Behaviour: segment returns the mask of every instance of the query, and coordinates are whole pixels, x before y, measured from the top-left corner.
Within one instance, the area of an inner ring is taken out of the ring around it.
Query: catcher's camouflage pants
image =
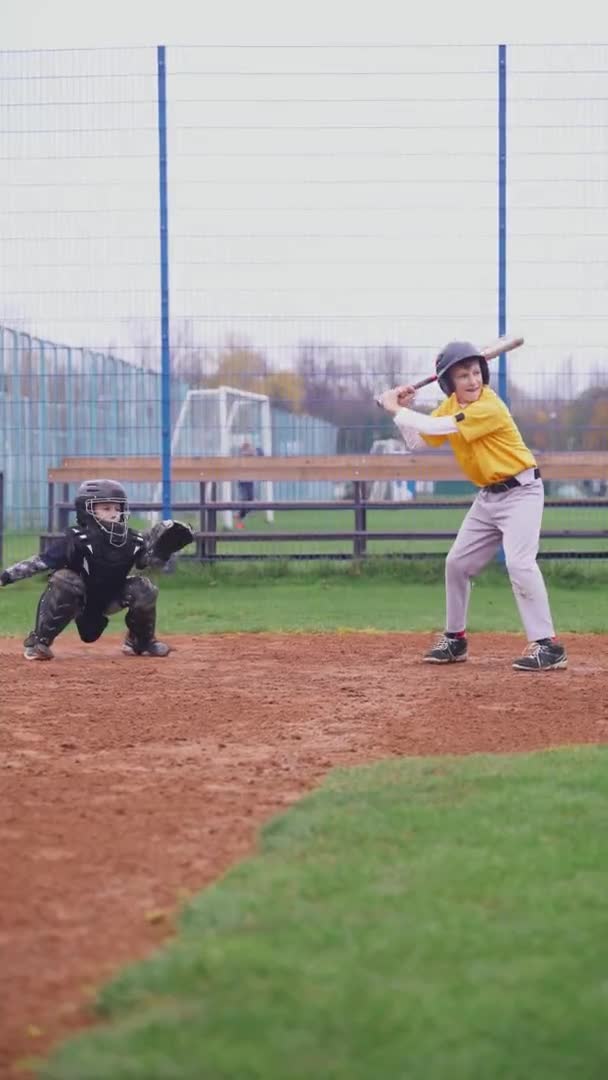
[[[108,616],[127,607],[125,621],[131,636],[141,645],[154,640],[156,617],[156,599],[159,591],[148,578],[141,576],[128,577],[119,595],[108,602],[92,602],[88,596],[85,584],[79,575],[69,570],[58,570],[51,577],[38,605],[35,633],[39,641],[50,646],[59,633],[74,619],[81,639],[88,644],[99,639],[108,624]]]

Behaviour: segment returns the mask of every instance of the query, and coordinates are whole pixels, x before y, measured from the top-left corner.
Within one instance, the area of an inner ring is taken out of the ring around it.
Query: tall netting
[[[608,205],[608,45],[515,45],[508,49],[508,215],[509,319],[526,338],[526,348],[508,358],[512,407],[529,441],[540,450],[608,450],[608,343],[605,332],[608,297],[607,215]]]
[[[498,46],[336,45],[323,46],[166,46],[169,376],[161,377],[160,311],[159,73],[156,47],[0,53],[0,471],[3,475],[5,552],[21,553],[46,525],[48,471],[69,456],[157,456],[173,437],[185,453],[234,453],[244,441],[262,445],[254,397],[267,400],[273,455],[364,453],[396,436],[393,424],[372,403],[379,388],[430,374],[436,353],[451,337],[489,344],[498,331],[499,175]],[[599,45],[513,45],[506,49],[506,300],[508,332],[525,336],[525,348],[508,357],[506,389],[516,419],[533,450],[563,454],[564,474],[549,480],[548,495],[577,505],[551,508],[546,520],[556,533],[580,524],[599,530],[605,510],[608,403],[606,209],[608,205],[608,47]],[[295,483],[275,484],[275,497],[330,499],[337,490]],[[207,418],[204,394],[223,388],[231,422]],[[422,475],[409,500],[462,495],[470,486],[425,488]],[[285,527],[307,531],[327,520],[291,514]],[[603,553],[602,540],[577,538],[577,553]],[[583,454],[597,454],[597,466],[567,470]],[[156,485],[134,485],[134,498],[152,499]],[[436,387],[424,390],[419,402],[428,408],[440,398]],[[553,536],[542,542],[545,555],[564,541]],[[169,433],[161,405],[171,394]]]
[[[150,332],[159,311],[158,242],[157,90],[155,50],[147,48],[0,53],[0,325],[0,419],[2,423],[0,466],[5,478],[5,559],[37,549],[38,535],[47,525],[47,471],[68,456],[157,454],[161,436],[159,350]],[[135,497],[151,490],[134,487],[130,493]]]

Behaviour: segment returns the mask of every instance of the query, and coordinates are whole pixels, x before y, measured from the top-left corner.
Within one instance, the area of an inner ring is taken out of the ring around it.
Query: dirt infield
[[[24,663],[18,640],[0,640],[0,760],[2,767],[0,817],[0,1077],[12,1077],[15,1060],[44,1052],[53,1041],[88,1021],[91,990],[127,961],[144,955],[171,932],[170,911],[192,890],[199,889],[252,849],[257,826],[314,786],[329,768],[393,756],[483,751],[507,752],[578,743],[608,743],[608,640],[594,636],[566,637],[570,655],[569,671],[533,674],[511,672],[509,661],[520,651],[521,639],[509,635],[473,637],[470,663],[443,670],[420,664],[419,658],[429,639],[425,634],[268,634],[173,638],[176,651],[166,660],[121,657],[118,638],[87,647],[68,636],[57,644],[54,663]]]

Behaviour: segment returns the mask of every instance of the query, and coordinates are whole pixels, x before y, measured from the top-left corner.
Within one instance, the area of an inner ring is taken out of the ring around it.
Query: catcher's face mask
[[[123,500],[110,502],[92,498],[85,501],[86,512],[92,516],[100,529],[108,536],[110,544],[117,547],[123,546],[127,538],[129,512],[127,504]]]

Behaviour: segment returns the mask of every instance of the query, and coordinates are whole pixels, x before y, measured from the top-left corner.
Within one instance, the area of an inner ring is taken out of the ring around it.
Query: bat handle
[[[413,389],[416,390],[420,389],[427,385],[431,384],[437,380],[437,376],[433,375],[428,377],[413,384]],[[376,397],[376,404],[380,407],[382,407],[380,401]]]
[[[420,389],[427,385],[431,384],[437,380],[437,376],[433,375],[412,384],[414,390]],[[382,408],[381,402],[376,398],[375,400],[377,405]]]

